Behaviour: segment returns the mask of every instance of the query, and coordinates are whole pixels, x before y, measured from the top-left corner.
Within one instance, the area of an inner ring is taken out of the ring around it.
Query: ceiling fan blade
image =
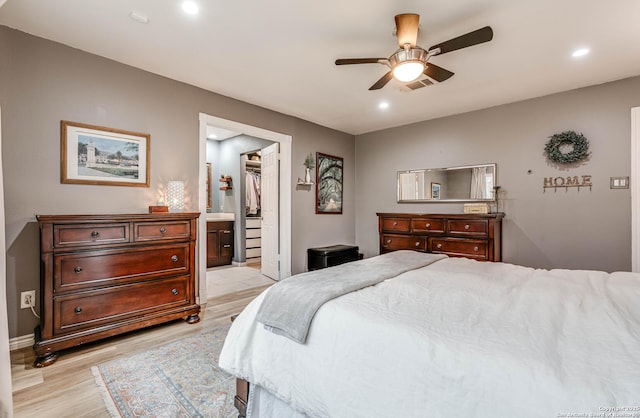
[[[400,14],[395,16],[397,38],[400,48],[404,48],[404,44],[409,44],[412,49],[416,46],[419,27],[419,14]]]
[[[380,89],[386,85],[393,77],[393,75],[391,71],[389,71],[381,78],[368,89],[371,90],[375,90]]]
[[[482,28],[449,40],[433,46],[428,49],[428,52],[438,48],[441,50],[438,54],[442,54],[486,42],[491,41],[493,37],[493,32],[491,27],[487,26]]]
[[[439,82],[443,82],[455,74],[450,71],[429,62],[427,62],[426,67],[423,73],[429,77]]]
[[[335,64],[336,65],[362,64],[374,63],[378,63],[382,60],[386,60],[386,58],[350,58],[346,59],[336,59]]]

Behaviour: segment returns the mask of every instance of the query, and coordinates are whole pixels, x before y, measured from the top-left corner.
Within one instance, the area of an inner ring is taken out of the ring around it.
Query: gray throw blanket
[[[344,264],[320,270],[303,273],[284,279],[269,289],[257,313],[257,320],[270,331],[282,335],[300,343],[305,343],[311,322],[316,312],[324,303],[343,295],[376,284],[405,272],[428,265],[434,262],[447,257],[446,255],[431,254],[404,250],[389,253],[359,261]]]

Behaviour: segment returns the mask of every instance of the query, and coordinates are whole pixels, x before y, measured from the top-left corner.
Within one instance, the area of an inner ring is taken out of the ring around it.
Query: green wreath
[[[573,163],[581,161],[588,157],[590,154],[588,150],[589,146],[589,141],[581,133],[579,134],[574,131],[566,131],[561,133],[552,135],[545,146],[545,152],[548,159],[556,163],[563,164]],[[560,147],[564,145],[572,145],[572,151],[565,153],[561,152]]]

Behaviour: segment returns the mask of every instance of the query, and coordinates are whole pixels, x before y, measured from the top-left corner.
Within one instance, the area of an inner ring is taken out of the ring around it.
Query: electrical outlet
[[[29,291],[21,292],[21,304],[20,309],[25,309],[36,306],[35,305],[35,290],[33,290]]]

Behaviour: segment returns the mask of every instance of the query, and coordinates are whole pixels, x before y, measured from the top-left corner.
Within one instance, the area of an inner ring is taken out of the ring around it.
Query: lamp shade
[[[170,212],[184,212],[184,202],[185,198],[184,191],[184,181],[169,181],[167,184],[167,201],[169,208]]]

